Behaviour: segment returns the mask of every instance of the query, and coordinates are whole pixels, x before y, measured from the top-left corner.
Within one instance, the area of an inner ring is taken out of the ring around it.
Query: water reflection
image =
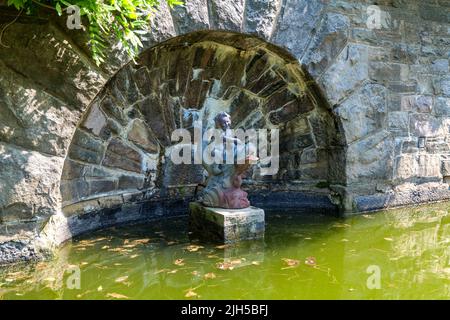
[[[64,246],[55,260],[0,269],[0,299],[123,299],[127,298],[148,299],[227,299],[373,299],[377,298],[396,299],[421,298],[450,299],[450,269],[449,260],[450,224],[449,205],[441,204],[432,206],[359,216],[343,220],[324,216],[288,213],[268,213],[265,240],[243,242],[235,245],[224,245],[206,244],[190,240],[187,231],[187,219],[172,219],[143,226],[131,226],[104,230]],[[371,290],[366,286],[368,277],[367,267],[377,265],[381,272],[381,290]],[[79,268],[81,277],[80,288],[69,288],[68,283],[73,275],[73,267]]]

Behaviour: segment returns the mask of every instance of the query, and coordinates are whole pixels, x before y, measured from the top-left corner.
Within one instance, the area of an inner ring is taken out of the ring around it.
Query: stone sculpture
[[[226,152],[232,152],[233,159],[237,158],[238,154],[242,155],[245,151],[245,163],[239,164],[236,160],[234,164],[229,164],[225,161],[221,164],[214,163],[209,165],[203,160],[202,162],[203,166],[208,173],[208,177],[206,182],[206,186],[203,190],[198,199],[200,203],[207,207],[211,207],[231,209],[240,209],[249,207],[250,203],[247,197],[247,193],[241,189],[242,179],[245,173],[258,158],[255,155],[254,146],[250,143],[246,143],[234,137],[231,133],[231,120],[230,115],[225,112],[220,112],[214,119],[216,129],[221,130],[222,143],[214,145],[213,152],[221,154],[224,161],[227,156]],[[233,148],[227,149],[227,144],[230,144]]]

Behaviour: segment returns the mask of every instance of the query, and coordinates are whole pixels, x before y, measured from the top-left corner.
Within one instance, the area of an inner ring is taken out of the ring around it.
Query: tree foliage
[[[81,17],[85,17],[89,24],[86,31],[89,33],[89,46],[91,50],[93,58],[98,66],[104,61],[105,55],[105,51],[112,36],[116,38],[129,55],[133,59],[142,45],[140,38],[150,26],[150,20],[153,14],[160,4],[160,0],[8,0],[7,4],[27,14],[35,14],[38,9],[43,7],[54,10],[61,16],[68,7],[75,5],[79,8]],[[170,7],[182,4],[181,0],[165,0]]]

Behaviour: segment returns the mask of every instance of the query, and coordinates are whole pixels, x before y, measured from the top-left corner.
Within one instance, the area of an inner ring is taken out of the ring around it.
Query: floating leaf
[[[203,246],[195,245],[190,245],[184,248],[190,252],[195,252],[199,250],[200,249],[204,248]]]
[[[305,260],[305,264],[309,266],[315,266],[317,265],[316,260],[316,258],[311,256],[309,258],[308,256]]]
[[[233,264],[227,262],[224,262],[216,264],[216,267],[221,270],[233,270],[234,268]]]
[[[216,278],[216,275],[213,273],[211,272],[204,275],[205,280],[206,279],[212,279]]]
[[[198,294],[191,289],[189,289],[187,293],[185,295],[186,298],[198,297]]]
[[[386,237],[388,238],[384,238],[384,240],[389,241],[394,241],[392,240],[394,239],[390,238]]]
[[[135,255],[131,255],[130,258],[131,259],[133,259],[139,256],[139,254],[133,254]]]
[[[351,225],[343,223],[336,223],[332,225],[332,227],[337,228],[344,228],[351,227]]]
[[[103,287],[101,286],[100,285],[97,289],[98,293],[99,292],[103,291]]]
[[[184,264],[184,259],[176,259],[174,262],[175,265],[179,266],[183,266]]]
[[[108,293],[106,296],[110,298],[119,299],[128,299],[130,298],[126,296],[121,294],[115,293]]]
[[[298,261],[300,260],[285,258],[281,259],[290,267],[294,267],[298,266],[300,262]]]
[[[231,246],[229,244],[225,244],[223,245],[219,245],[214,248],[221,249],[229,248]]]
[[[108,249],[111,247],[107,245],[104,246],[100,248],[103,250]]]
[[[116,279],[115,280],[116,283],[123,283],[127,281],[128,280],[128,276],[123,276],[121,277],[120,277]]]
[[[169,274],[173,274],[177,273],[178,270],[175,269],[167,272]]]
[[[256,266],[260,265],[260,262],[258,261],[252,261],[251,264]]]

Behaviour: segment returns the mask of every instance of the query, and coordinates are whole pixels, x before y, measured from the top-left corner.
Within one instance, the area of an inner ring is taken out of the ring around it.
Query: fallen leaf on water
[[[349,288],[348,291],[351,292],[355,291],[355,289],[353,288]]]
[[[300,260],[285,258],[282,259],[288,266],[293,267],[298,266],[300,262],[298,261]]]
[[[196,297],[199,295],[191,289],[185,294],[186,299],[187,298]]]
[[[229,262],[233,265],[238,265],[242,263],[243,259],[233,259],[235,260],[232,260]]]
[[[305,237],[304,239],[307,240],[311,240],[313,238],[309,237]]]
[[[131,256],[130,255],[130,259],[133,259],[139,256],[139,254],[135,254]]]
[[[215,255],[209,255],[206,257],[212,259],[215,258],[219,258],[219,256]]]
[[[343,228],[350,227],[350,225],[349,224],[341,223],[336,223],[332,225],[332,227],[337,228]]]
[[[81,266],[84,266],[90,264],[87,262],[81,262]]]
[[[343,238],[345,239],[340,240],[343,242],[348,242],[350,240]]]
[[[384,238],[384,240],[389,241],[393,241],[393,239],[391,238]]]
[[[211,272],[204,275],[205,280],[206,279],[212,279],[216,278],[216,275],[213,273]]]
[[[114,263],[114,266],[122,266],[122,264],[120,263]]]
[[[200,249],[204,248],[203,246],[195,245],[190,245],[184,248],[190,252],[195,252],[199,250]]]
[[[99,292],[103,291],[103,287],[101,286],[100,285],[97,289],[98,293]]]
[[[222,262],[224,263],[220,263],[216,264],[216,267],[221,270],[233,270],[234,268],[233,264],[226,262]]]
[[[157,271],[153,274],[158,274],[163,272],[167,272],[171,270],[168,269],[162,269]]]
[[[260,265],[260,262],[258,261],[251,261],[253,262],[250,264],[255,265],[257,266]]]
[[[124,276],[120,277],[116,279],[115,280],[116,283],[123,283],[128,280],[128,276]]]
[[[179,266],[183,266],[184,264],[184,259],[176,259],[174,262],[175,265]]]
[[[311,256],[312,257],[307,257],[305,260],[305,264],[309,266],[316,266],[317,262],[316,264],[316,258]]]
[[[224,249],[230,247],[230,245],[229,244],[225,244],[223,245],[219,245],[214,248],[220,249]]]
[[[169,274],[173,274],[177,273],[178,270],[175,269],[167,272]]]
[[[170,241],[166,243],[168,244],[166,245],[170,245],[168,246],[173,245],[179,243],[175,241]]]
[[[365,218],[370,219],[374,219],[374,217],[370,215],[364,214],[366,215],[361,215]]]
[[[109,293],[105,296],[116,299],[128,299],[130,298],[126,296],[121,294],[115,293]]]
[[[111,247],[107,245],[104,246],[100,248],[103,250],[108,249]]]

